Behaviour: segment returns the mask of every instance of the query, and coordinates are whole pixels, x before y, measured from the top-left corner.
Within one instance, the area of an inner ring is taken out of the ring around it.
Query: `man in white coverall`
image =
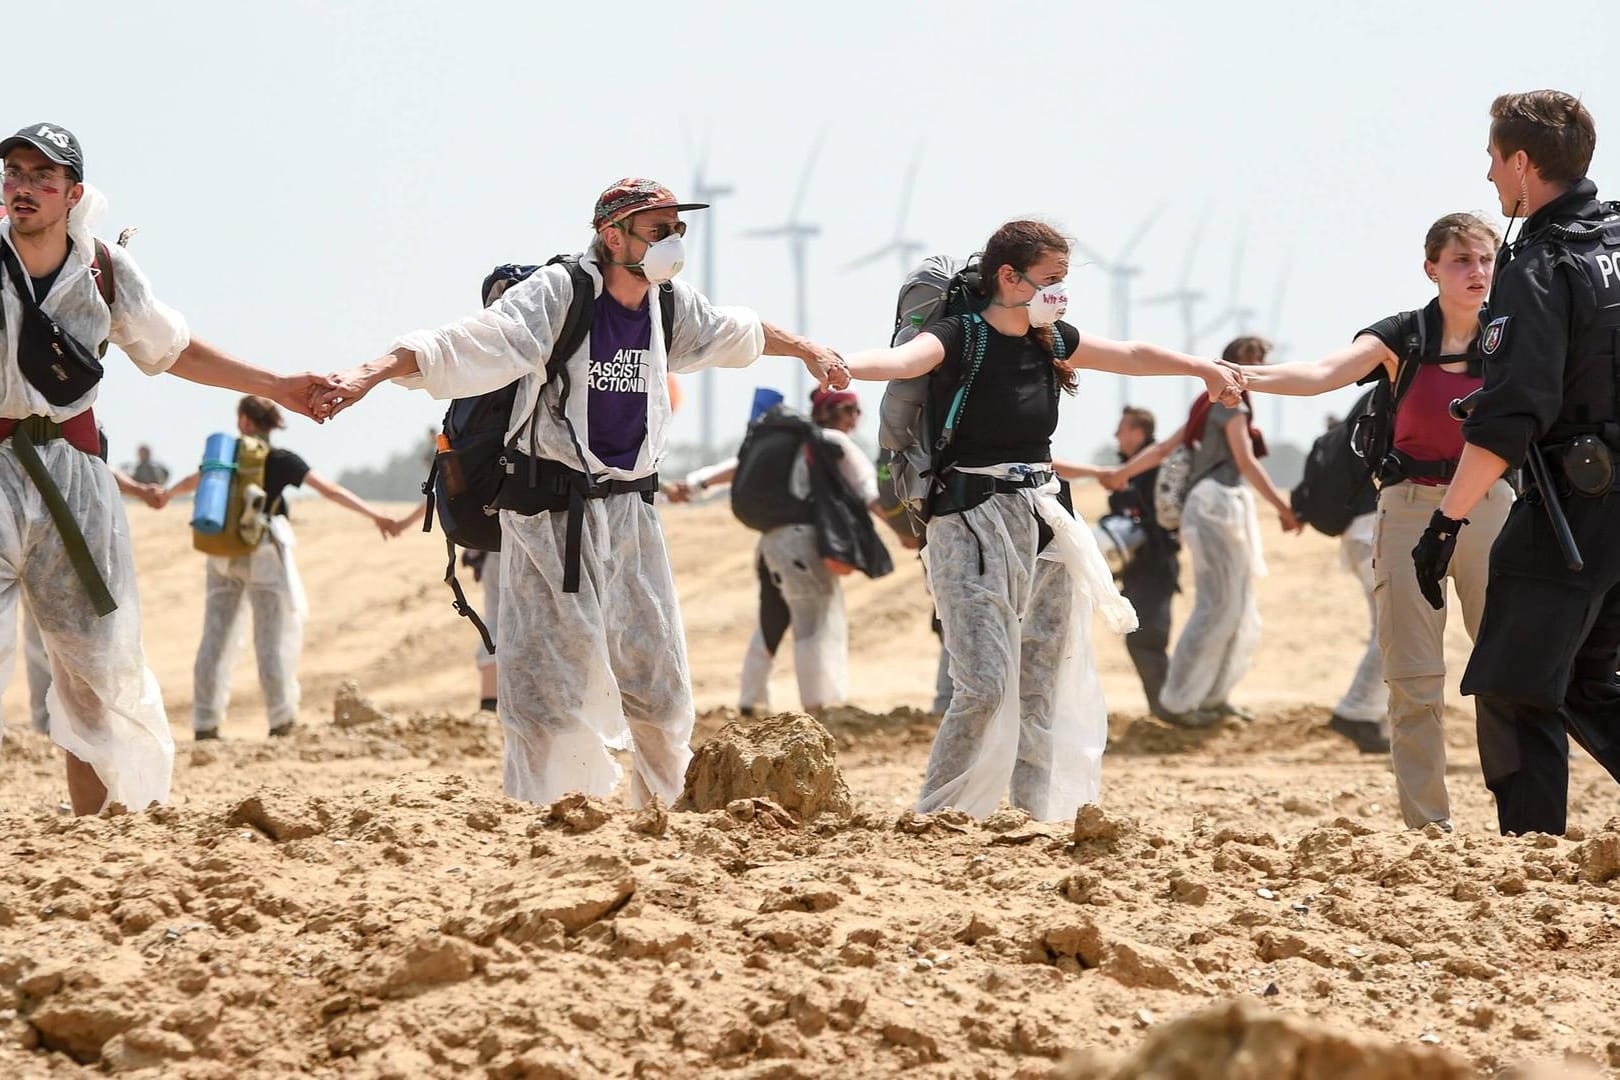
[[[628,746],[632,752],[631,803],[641,805],[653,794],[672,802],[682,789],[694,716],[683,630],[667,552],[653,502],[671,411],[666,373],[751,365],[762,353],[799,357],[822,384],[847,385],[847,374],[835,352],[771,326],[748,309],[716,306],[675,276],[684,263],[682,211],[698,209],[651,180],[627,177],[600,195],[591,221],[595,240],[574,266],[554,262],[511,287],[491,307],[444,327],[400,336],[390,354],[338,375],[318,403],[335,415],[387,379],[443,399],[487,393],[521,378],[506,439],[518,452],[501,489],[502,564],[498,714],[505,729],[504,789],[509,795],[544,804],[572,791],[609,796],[621,775],[607,748]],[[575,297],[576,284],[595,293],[588,333],[577,349],[547,366]],[[664,341],[661,305],[674,304],[670,340]]]
[[[167,799],[174,751],[159,688],[144,659],[129,529],[113,474],[99,456],[100,440],[92,410],[98,388],[84,363],[67,373],[61,350],[93,358],[105,341],[117,345],[144,371],[269,397],[307,415],[315,376],[280,376],[240,361],[191,336],[183,317],[159,301],[126,249],[95,240],[79,208],[85,195],[81,144],[66,128],[42,122],[0,142],[8,220],[0,225],[0,440],[0,667],[10,671],[17,648],[16,606],[20,590],[38,622],[50,660],[52,685],[47,699],[52,739],[66,751],[69,794],[75,813],[95,813],[114,800],[136,810]]]

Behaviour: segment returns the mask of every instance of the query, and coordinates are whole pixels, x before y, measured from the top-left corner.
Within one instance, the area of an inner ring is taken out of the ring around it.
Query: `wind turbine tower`
[[[910,165],[904,183],[893,238],[881,247],[853,261],[845,267],[845,271],[851,271],[871,264],[890,255],[897,255],[900,265],[900,276],[901,280],[915,268],[918,258],[926,249],[926,244],[920,240],[908,239],[906,233],[910,206],[921,159],[920,147]]]
[[[1110,333],[1117,340],[1129,340],[1130,298],[1131,280],[1141,274],[1143,268],[1131,264],[1129,260],[1151,227],[1164,210],[1162,203],[1146,217],[1112,260],[1105,258],[1094,249],[1077,241],[1073,247],[1086,258],[1097,264],[1108,276],[1110,284]],[[1129,378],[1120,376],[1118,386],[1119,404],[1122,410],[1129,402]]]
[[[716,419],[717,369],[711,368],[703,372],[700,390],[700,408],[701,440],[706,458],[713,461],[716,451]],[[694,201],[712,204],[734,193],[733,186],[712,182],[707,178],[708,154],[706,145],[697,163],[690,196]],[[714,213],[711,208],[704,223],[702,288],[705,296],[713,302],[715,298],[715,262],[714,249],[717,230],[713,219]]]
[[[795,286],[796,318],[794,332],[803,335],[808,333],[809,324],[807,306],[808,242],[820,233],[819,225],[803,221],[801,215],[810,177],[821,148],[822,138],[818,137],[807,159],[786,221],[781,225],[750,230],[743,235],[753,238],[787,238]],[[795,376],[793,408],[806,408],[808,374],[801,365]]]
[[[1182,347],[1185,352],[1194,355],[1198,338],[1195,317],[1195,308],[1207,297],[1203,291],[1191,287],[1191,280],[1195,259],[1207,221],[1207,217],[1199,221],[1192,234],[1180,277],[1175,288],[1164,293],[1145,298],[1140,302],[1143,306],[1174,305],[1181,323],[1183,336]]]

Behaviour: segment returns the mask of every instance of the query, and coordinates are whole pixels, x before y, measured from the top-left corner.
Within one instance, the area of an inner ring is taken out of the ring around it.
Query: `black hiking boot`
[[[1349,739],[1364,754],[1386,754],[1390,752],[1390,741],[1381,732],[1377,721],[1356,721],[1334,714],[1327,725],[1329,729]]]

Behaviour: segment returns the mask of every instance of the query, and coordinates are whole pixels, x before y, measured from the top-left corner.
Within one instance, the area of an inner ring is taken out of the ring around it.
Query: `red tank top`
[[[1464,397],[1482,385],[1482,379],[1463,372],[1454,373],[1445,371],[1438,365],[1424,364],[1417,372],[1396,413],[1393,448],[1417,461],[1457,461],[1461,456],[1464,444],[1460,423],[1449,415],[1451,400]],[[1447,481],[1431,478],[1412,478],[1411,482],[1428,486],[1444,486]]]

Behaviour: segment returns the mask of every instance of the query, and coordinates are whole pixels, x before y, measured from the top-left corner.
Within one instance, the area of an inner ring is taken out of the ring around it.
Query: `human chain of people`
[[[934,740],[914,808],[989,817],[1005,804],[1052,822],[1106,798],[1107,715],[1091,636],[1094,623],[1124,640],[1157,721],[1190,730],[1253,717],[1232,698],[1265,644],[1254,582],[1267,572],[1257,516],[1263,501],[1289,533],[1310,525],[1337,538],[1366,595],[1371,639],[1328,725],[1367,754],[1389,754],[1406,827],[1452,829],[1444,731],[1447,580],[1474,648],[1460,687],[1473,700],[1482,772],[1504,833],[1566,831],[1570,738],[1620,778],[1620,505],[1614,459],[1620,440],[1620,204],[1602,202],[1589,176],[1596,124],[1576,96],[1542,89],[1489,102],[1487,176],[1510,228],[1440,206],[1419,247],[1428,286],[1407,309],[1356,329],[1347,346],[1319,359],[1268,364],[1271,342],[1239,335],[1216,358],[1089,333],[1066,321],[1073,242],[1042,220],[1007,220],[973,253],[929,256],[902,283],[888,340],[835,349],[739,307],[716,305],[683,278],[687,215],[707,209],[646,176],[615,180],[593,202],[588,246],[539,264],[503,264],[483,279],[480,309],[440,327],[402,332],[377,356],[338,371],[276,374],[197,337],[145,277],[126,245],[96,238],[84,148],[67,126],[36,122],[0,142],[7,220],[0,227],[0,565],[0,621],[23,603],[34,720],[61,749],[74,813],[166,803],[171,795],[174,737],[144,649],[124,492],[156,508],[191,493],[193,542],[205,555],[205,619],[194,672],[193,738],[218,739],[229,704],[230,638],[247,605],[271,736],[296,728],[306,600],[286,493],[305,486],[394,536],[424,515],[445,537],[456,606],[479,630],[480,705],[499,716],[506,795],[544,805],[573,792],[676,803],[692,758],[693,688],[661,506],[725,485],[740,523],[757,533],[758,612],[738,685],[744,715],[771,711],[769,671],[789,634],[801,707],[814,712],[849,700],[849,624],[840,581],[893,569],[884,534],[923,560],[940,643]],[[418,513],[394,519],[272,442],[288,411],[323,423],[341,418],[385,382],[450,403]],[[111,469],[95,409],[109,343],[146,372],[240,393],[234,430],[211,439],[197,470],[172,485],[143,448],[130,476]],[[676,402],[671,376],[752,365],[768,355],[800,364],[818,386],[808,402],[762,392],[738,454],[678,478],[662,475]],[[1134,378],[1194,376],[1204,389],[1172,422],[1126,407],[1114,434],[1119,462],[1102,467],[1054,458],[1051,438],[1084,370]],[[1367,389],[1340,426],[1317,441],[1303,483],[1285,492],[1267,475],[1253,394],[1312,396],[1356,384]],[[853,381],[885,383],[874,464],[851,438],[862,417]],[[1075,512],[1067,481],[1094,478],[1110,492],[1108,515],[1090,524]],[[1192,564],[1193,606],[1172,648],[1171,617],[1183,553]],[[481,604],[468,604],[455,575],[459,559],[484,586]]]

